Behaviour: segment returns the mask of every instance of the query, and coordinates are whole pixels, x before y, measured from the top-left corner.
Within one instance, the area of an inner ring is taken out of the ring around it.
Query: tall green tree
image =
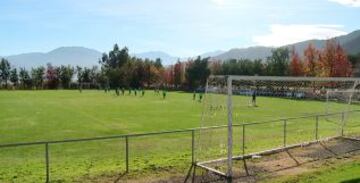
[[[279,48],[272,50],[272,54],[271,56],[267,58],[267,73],[268,75],[277,76],[284,76],[288,75],[289,57],[289,52],[288,48],[280,47],[282,48]]]
[[[266,75],[266,74],[263,62],[261,59],[255,59],[253,62],[253,75]]]
[[[90,68],[84,67],[82,73],[81,77],[81,81],[84,83],[92,83],[91,73],[92,71]]]
[[[62,87],[66,89],[70,88],[70,84],[73,77],[75,73],[75,71],[73,67],[69,65],[67,66],[61,65],[59,69],[60,70],[59,75],[60,82]]]
[[[45,72],[45,68],[42,66],[40,66],[36,68],[32,68],[31,73],[31,74],[33,85],[34,87],[35,85],[36,89],[41,89],[43,88]]]
[[[19,77],[20,83],[23,89],[27,89],[32,87],[32,80],[30,76],[28,71],[24,68],[21,68],[19,73]]]
[[[18,69],[14,68],[10,71],[10,80],[15,88],[17,87],[19,79],[18,76],[17,70]]]
[[[78,83],[81,84],[82,82],[83,68],[79,66],[76,66],[76,71]]]
[[[350,62],[353,68],[352,68],[354,72],[353,71],[353,76],[358,77],[360,77],[360,70],[357,68],[360,68],[360,53],[356,54],[358,55],[354,54],[356,55],[348,55],[349,62]]]
[[[6,89],[7,87],[7,86],[10,74],[10,64],[7,59],[2,58],[0,62],[0,87],[2,82],[6,83],[5,84]]]
[[[183,77],[184,79],[183,75],[184,75],[182,67],[182,63],[178,60],[176,64],[174,66],[174,84],[176,88],[182,85],[183,81]]]
[[[200,86],[204,86],[206,82],[207,77],[210,75],[210,70],[208,67],[208,58],[203,59],[202,60],[200,56],[199,57],[189,64],[188,68],[186,70],[186,78],[190,89],[195,89]]]
[[[143,63],[141,59],[133,58],[135,60],[133,61],[134,65],[131,79],[130,86],[133,88],[139,88],[144,86],[146,78],[146,70],[144,62]]]
[[[113,48],[108,54],[104,53],[100,61],[101,66],[102,64],[102,69],[105,71],[106,75],[109,80],[110,84],[111,87],[116,88],[125,86],[129,85],[131,78],[130,80],[131,75],[129,75],[129,66],[132,66],[129,63],[131,59],[128,52],[128,48],[126,47],[125,47],[120,50],[118,45],[116,43]]]
[[[157,69],[158,67],[158,69],[163,67],[162,62],[163,61],[159,58],[156,58],[154,65]]]

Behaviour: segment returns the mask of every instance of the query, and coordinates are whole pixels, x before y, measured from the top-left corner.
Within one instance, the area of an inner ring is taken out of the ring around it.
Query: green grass
[[[299,175],[293,176],[286,176],[276,179],[269,181],[275,183],[275,182],[298,183],[359,183],[360,181],[360,174],[359,176],[360,168],[360,162],[359,160],[348,163],[339,163],[329,166],[324,167],[312,172],[304,173]]]
[[[105,93],[101,91],[82,91],[84,92],[59,90],[60,91],[0,91],[0,144],[36,141],[56,140],[148,132],[181,129],[199,127],[203,104],[192,100],[192,94],[180,92],[169,92],[165,100],[158,96],[152,91],[147,91],[144,97],[136,96],[116,96],[112,93]],[[51,180],[69,182],[85,176],[94,176],[104,174],[119,173],[125,171],[125,150],[124,139],[115,139],[111,140],[50,145]],[[166,170],[186,171],[190,163],[191,153],[191,133],[169,134],[158,136],[139,137],[130,139],[130,170],[136,174],[149,171]],[[234,123],[259,121],[285,117],[293,117],[324,112],[325,103],[317,101],[305,101],[263,97],[258,97],[258,107],[248,107],[248,97],[235,96],[234,101]],[[24,147],[0,149],[0,182],[38,182],[44,180],[44,146],[28,146]],[[282,122],[253,126],[248,126],[246,130],[246,152],[265,150],[269,148],[282,145]],[[288,131],[288,144],[314,139],[315,118],[288,121],[287,127]],[[322,118],[319,121],[319,136],[324,137],[338,134],[338,127]],[[206,125],[226,124],[226,111],[219,111],[207,119]],[[234,128],[234,153],[240,153],[241,128]],[[210,134],[212,138],[226,140],[225,131]],[[213,99],[225,106],[226,97],[215,95]],[[336,103],[330,105],[333,111],[344,109],[345,105]],[[212,143],[215,153],[224,149],[216,143]],[[340,121],[340,116],[331,117],[331,121],[336,122]],[[352,132],[360,132],[360,128],[351,128]],[[351,121],[356,121],[356,117],[352,116]]]
[[[75,91],[0,91],[0,106],[1,110],[0,114],[1,124],[0,134],[2,134],[1,143],[44,140],[98,136],[128,133],[134,133],[195,127],[199,125],[199,121],[201,112],[201,105],[197,102],[192,101],[190,95],[183,93],[168,93],[167,100],[162,100],[160,96],[155,96],[152,91],[147,91],[145,97],[125,96],[116,97],[113,93],[105,93],[101,91],[84,91],[81,93]]]

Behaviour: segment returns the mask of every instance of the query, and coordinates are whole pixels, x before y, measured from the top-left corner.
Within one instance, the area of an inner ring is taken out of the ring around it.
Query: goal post
[[[234,159],[240,159],[255,153],[257,150],[266,151],[286,147],[298,143],[305,143],[310,141],[314,137],[313,128],[318,128],[318,123],[323,123],[323,117],[333,112],[335,117],[349,109],[353,95],[360,83],[360,78],[324,77],[290,77],[268,76],[235,76],[213,75],[208,78],[206,85],[203,103],[203,110],[200,125],[200,129],[195,149],[196,165],[218,174],[226,177],[230,181],[234,174]],[[347,101],[339,106],[344,108],[344,111],[339,110],[331,112],[326,108],[333,104],[329,99],[331,91],[346,91]],[[322,134],[318,135],[318,129],[316,129],[316,141],[319,136],[324,137],[330,134],[330,129]],[[344,119],[342,123],[337,123],[335,128],[342,128],[345,124]],[[209,164],[222,162],[222,164],[209,165]],[[309,138],[302,138],[308,134]],[[327,106],[324,106],[325,101]]]
[[[230,178],[232,177],[232,161],[233,153],[232,155],[233,149],[233,139],[232,116],[232,77],[230,76],[225,77],[225,78],[227,81],[227,107],[228,115],[227,113],[228,124],[227,122],[228,128],[228,145],[227,143],[228,148],[227,157],[228,161],[227,166],[228,166],[227,173],[227,177]]]

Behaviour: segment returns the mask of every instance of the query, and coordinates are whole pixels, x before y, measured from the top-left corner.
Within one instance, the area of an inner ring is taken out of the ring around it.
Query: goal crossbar
[[[231,75],[212,75],[208,77],[211,78],[225,79],[236,80],[241,80],[258,81],[256,80],[263,81],[324,81],[322,82],[330,81],[328,82],[334,81],[332,82],[341,81],[349,81],[360,82],[360,78],[340,77],[292,77],[272,76],[251,76]]]

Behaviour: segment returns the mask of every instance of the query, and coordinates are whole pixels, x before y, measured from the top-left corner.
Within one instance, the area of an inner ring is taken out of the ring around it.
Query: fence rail
[[[131,138],[148,136],[157,136],[159,135],[170,134],[189,133],[191,137],[191,161],[194,165],[195,161],[195,132],[202,130],[210,130],[222,128],[227,128],[227,125],[221,125],[219,126],[213,126],[196,128],[177,130],[169,131],[165,131],[145,133],[140,133],[119,135],[87,138],[70,139],[60,140],[46,141],[28,142],[20,143],[0,144],[0,149],[5,148],[10,148],[22,146],[37,146],[44,145],[45,167],[45,173],[46,183],[50,182],[50,150],[49,145],[54,144],[58,144],[78,142],[97,141],[113,139],[125,139],[125,164],[126,172],[130,172],[129,153],[129,146]],[[314,135],[316,140],[319,140],[318,134],[319,128],[319,117],[323,117],[342,114],[342,119],[345,113],[359,112],[360,110],[354,110],[352,111],[335,113],[323,114],[317,114],[295,117],[286,118],[282,118],[271,120],[261,121],[250,123],[237,124],[233,124],[234,127],[242,127],[242,155],[245,156],[246,139],[246,126],[264,124],[268,123],[283,122],[283,147],[287,147],[287,123],[289,120],[309,118],[315,118],[315,133]],[[341,135],[344,135],[343,128],[341,130]],[[341,123],[338,124],[341,125]]]

